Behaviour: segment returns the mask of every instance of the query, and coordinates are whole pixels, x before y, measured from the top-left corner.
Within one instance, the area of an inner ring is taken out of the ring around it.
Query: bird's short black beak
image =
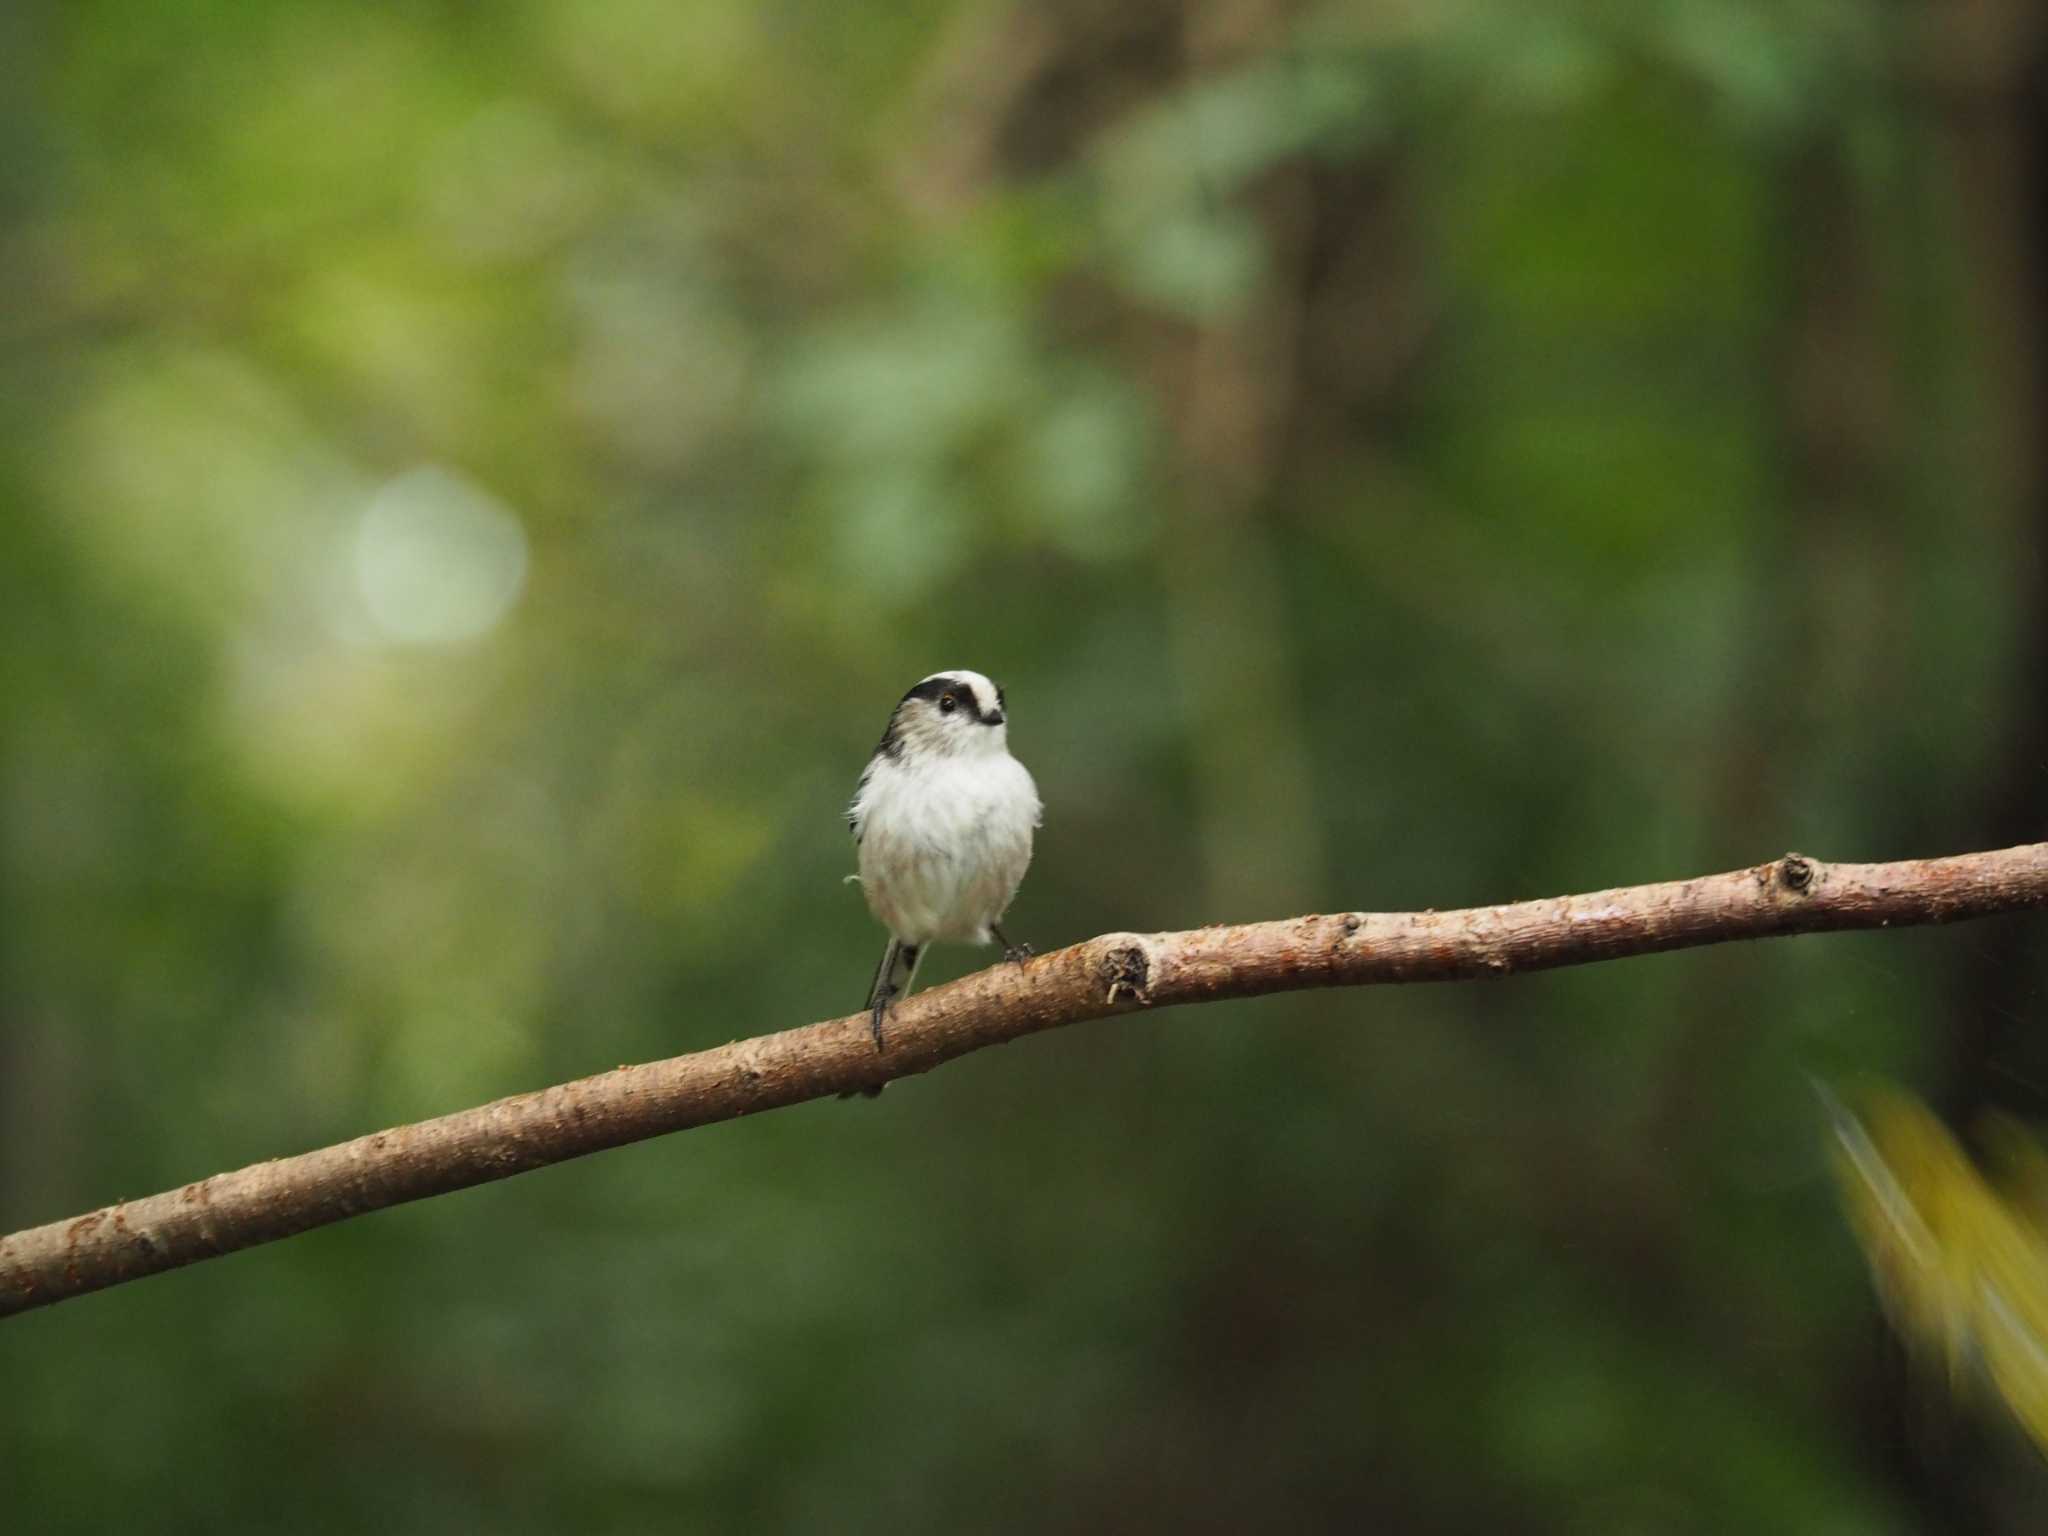
[[[1000,710],[985,712],[981,717],[982,723],[991,726],[1003,725],[1005,721],[1004,713]]]

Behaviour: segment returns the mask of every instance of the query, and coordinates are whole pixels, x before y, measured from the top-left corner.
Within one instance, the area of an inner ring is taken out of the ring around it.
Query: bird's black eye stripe
[[[950,693],[957,695],[962,686],[958,678],[942,674],[921,682],[908,691],[901,702],[906,703],[913,699],[937,700],[943,695]]]

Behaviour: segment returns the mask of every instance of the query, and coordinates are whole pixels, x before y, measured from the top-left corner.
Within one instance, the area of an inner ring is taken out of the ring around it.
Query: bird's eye
[[[939,699],[939,707],[942,713],[949,714],[953,713],[958,707],[958,700],[954,695],[946,694]]]

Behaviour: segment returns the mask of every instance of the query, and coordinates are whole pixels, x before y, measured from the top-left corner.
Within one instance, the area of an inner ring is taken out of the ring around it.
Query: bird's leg
[[[1033,947],[1027,943],[1011,944],[998,925],[990,924],[991,931],[1004,948],[1004,961],[1011,963],[1020,963],[1034,955]]]
[[[883,1024],[889,1004],[900,995],[914,974],[921,951],[921,945],[902,944],[885,959],[883,973],[878,979],[871,1015],[871,1029],[877,1053],[884,1051]],[[896,974],[899,965],[905,978],[904,984],[897,983]]]

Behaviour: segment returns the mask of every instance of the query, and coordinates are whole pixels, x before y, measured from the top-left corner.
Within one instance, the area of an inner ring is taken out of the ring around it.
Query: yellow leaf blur
[[[2037,1445],[2048,1451],[2048,1241],[2041,1216],[2048,1211],[2048,1158],[2033,1133],[2007,1117],[1988,1118],[1982,1132],[2000,1177],[1993,1185],[1937,1117],[1917,1097],[1877,1083],[1857,1089],[1845,1099],[1821,1089],[1831,1119],[1833,1166],[1848,1216],[1893,1321],[1911,1348],[1939,1355],[1953,1390],[1960,1392],[1967,1373],[1986,1380]]]

